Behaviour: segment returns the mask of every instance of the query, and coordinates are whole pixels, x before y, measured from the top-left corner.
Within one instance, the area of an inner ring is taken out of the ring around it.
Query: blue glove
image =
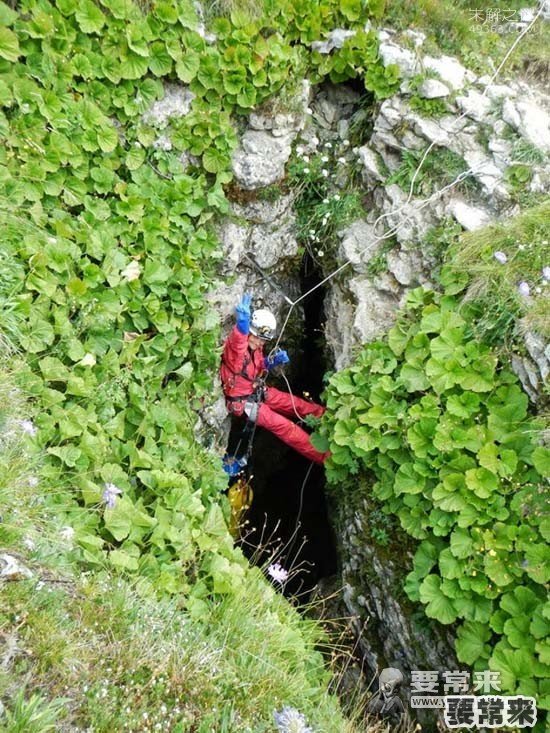
[[[252,293],[245,293],[235,310],[236,316],[236,324],[239,331],[244,335],[248,335],[250,326],[251,313],[250,308],[252,297]]]
[[[237,476],[244,468],[247,464],[247,460],[245,456],[238,458],[234,456],[232,457],[226,454],[222,461],[223,470],[231,477]]]
[[[286,364],[290,361],[288,354],[285,350],[278,350],[274,355],[266,357],[264,360],[264,365],[265,369],[270,370],[278,366]]]

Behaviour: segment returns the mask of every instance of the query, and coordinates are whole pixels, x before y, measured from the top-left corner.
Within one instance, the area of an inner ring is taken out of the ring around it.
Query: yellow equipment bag
[[[249,482],[244,479],[240,479],[228,489],[228,497],[231,508],[231,515],[229,529],[232,535],[236,540],[239,536],[241,522],[245,513],[251,505],[253,497],[253,492]]]

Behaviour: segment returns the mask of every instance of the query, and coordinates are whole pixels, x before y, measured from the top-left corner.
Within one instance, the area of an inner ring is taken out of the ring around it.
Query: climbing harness
[[[233,455],[226,454],[223,459],[223,468],[231,479],[237,479],[229,486],[228,495],[231,508],[230,531],[235,540],[239,537],[242,519],[252,502],[253,494],[251,483],[251,458],[255,434],[257,425],[256,421],[259,404],[264,400],[267,389],[265,385],[266,374],[254,380],[242,373],[237,372],[255,384],[254,390],[251,394],[233,397],[226,397],[227,402],[245,402],[243,412],[245,423],[238,443]],[[256,408],[254,416],[247,410],[247,405],[252,403]],[[244,452],[240,453],[243,442],[247,443]],[[243,370],[247,368],[245,363]]]

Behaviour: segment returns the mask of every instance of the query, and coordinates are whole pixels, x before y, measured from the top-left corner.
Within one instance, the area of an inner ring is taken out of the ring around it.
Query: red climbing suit
[[[304,417],[310,414],[320,417],[325,411],[324,407],[281,391],[273,387],[268,387],[258,409],[257,424],[275,434],[278,438],[310,460],[322,464],[327,454],[320,453],[311,444],[309,434],[288,418]],[[243,415],[246,398],[254,393],[257,381],[264,371],[264,355],[261,347],[254,350],[248,349],[248,336],[241,333],[235,325],[225,342],[220,373],[228,411],[237,416]]]

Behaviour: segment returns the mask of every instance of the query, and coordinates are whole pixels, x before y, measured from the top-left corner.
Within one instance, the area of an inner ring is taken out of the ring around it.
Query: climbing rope
[[[299,508],[297,516],[294,530],[291,536],[287,542],[292,542],[286,551],[289,556],[291,551],[295,543],[297,535],[300,525],[300,519],[303,507],[303,499],[305,487],[314,464],[315,462],[311,461],[302,484],[300,491],[300,497]]]
[[[324,285],[351,264],[351,257],[318,283],[292,302],[275,344],[270,353],[270,356],[278,347],[294,308],[303,300],[316,290]],[[487,95],[488,90],[500,73],[506,62],[516,47],[537,21],[544,9],[542,1],[537,12],[531,21],[521,32],[507,51],[499,65],[487,82],[481,95],[483,97]],[[408,206],[412,198],[416,179],[429,153],[436,144],[433,140],[423,155],[413,175],[406,201],[398,207],[388,212],[381,214],[374,222],[373,229],[376,229],[380,222],[390,217],[398,215]],[[415,212],[420,211],[445,192],[453,188],[467,177],[483,169],[483,165],[477,168],[471,167],[459,174],[453,181],[432,194],[428,198],[421,200],[415,208]],[[386,232],[378,236],[365,247],[356,253],[360,255],[374,244],[391,237],[406,223],[408,217],[405,217]],[[453,127],[467,115],[466,111],[453,121]]]

